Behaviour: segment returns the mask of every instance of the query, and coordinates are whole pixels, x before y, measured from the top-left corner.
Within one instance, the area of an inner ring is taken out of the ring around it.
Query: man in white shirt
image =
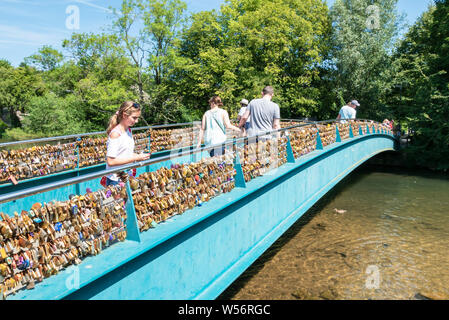
[[[241,108],[238,114],[237,120],[239,123],[242,117],[245,113],[247,109],[247,107],[249,103],[247,99],[242,99],[240,103],[241,104]],[[252,117],[249,117],[246,122],[244,127],[245,131],[248,130],[250,122],[250,118]]]
[[[344,106],[340,109],[339,114],[337,118],[337,120],[343,120],[356,119],[356,108],[360,106],[359,102],[357,100],[353,100],[350,102],[348,102],[348,104]],[[347,121],[342,121],[343,123]]]

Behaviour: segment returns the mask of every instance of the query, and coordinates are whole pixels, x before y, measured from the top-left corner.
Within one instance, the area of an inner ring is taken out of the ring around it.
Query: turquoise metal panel
[[[132,196],[132,191],[131,189],[129,179],[126,183],[126,185],[127,199],[125,205],[126,215],[127,213],[126,226],[127,235],[126,239],[129,240],[140,242],[140,234],[138,226],[136,213]]]
[[[234,162],[234,167],[236,171],[235,180],[235,187],[242,188],[246,188],[246,183],[244,177],[243,171],[242,169],[240,157],[238,152],[235,153]]]
[[[10,299],[214,299],[266,250],[269,246],[319,199],[342,179],[362,163],[378,153],[394,149],[394,139],[389,135],[378,135],[374,134],[348,139],[341,143],[331,145],[302,157],[246,184],[247,188],[237,188],[197,207],[156,226],[156,228],[140,234],[141,243],[130,241],[116,244],[99,255],[85,259],[81,265],[71,267],[37,285],[34,290],[20,292]],[[79,286],[67,286],[67,280],[75,274],[79,275]]]
[[[319,130],[317,130],[316,146],[316,150],[322,150],[323,148],[322,141],[320,137]]]
[[[290,163],[295,163],[295,160],[291,143],[289,135],[288,134],[287,139],[286,151],[287,153],[287,162]]]
[[[338,125],[336,125],[336,141],[334,142],[342,142],[342,141],[339,131]]]

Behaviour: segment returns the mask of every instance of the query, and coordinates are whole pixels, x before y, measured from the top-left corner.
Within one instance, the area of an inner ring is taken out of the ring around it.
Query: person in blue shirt
[[[359,102],[357,100],[353,100],[350,102],[348,102],[348,104],[344,106],[340,109],[339,114],[337,118],[337,120],[345,120],[356,119],[356,108],[360,106]],[[341,121],[344,122],[346,121]]]

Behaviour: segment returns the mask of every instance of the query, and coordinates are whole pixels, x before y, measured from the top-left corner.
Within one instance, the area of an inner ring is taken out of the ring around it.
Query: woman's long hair
[[[114,128],[118,125],[123,118],[125,114],[129,117],[135,111],[140,110],[140,106],[136,103],[132,101],[126,101],[124,102],[123,102],[118,111],[110,118],[107,130],[107,131],[108,136]]]
[[[218,96],[212,96],[214,97],[210,98],[209,103],[213,103],[219,107],[222,107],[223,105],[223,103],[220,97]]]

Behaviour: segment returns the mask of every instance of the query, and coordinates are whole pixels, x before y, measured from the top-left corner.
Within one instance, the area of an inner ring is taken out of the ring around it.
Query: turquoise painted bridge
[[[348,126],[332,122],[292,126],[268,134],[279,134],[285,143],[286,163],[246,182],[244,161],[238,156],[234,157],[235,179],[235,188],[185,212],[160,223],[147,231],[139,232],[135,208],[129,181],[126,186],[128,195],[127,210],[127,239],[109,247],[96,256],[88,256],[78,265],[72,265],[37,284],[34,289],[17,291],[14,295],[8,295],[8,299],[215,299],[235,280],[297,220],[322,197],[352,171],[369,159],[382,152],[395,150],[396,140],[390,131],[377,124],[366,122]],[[100,189],[99,180],[104,174],[137,167],[139,175],[178,163],[189,163],[208,156],[208,148],[181,150],[173,154],[108,171],[93,172],[80,177],[54,181],[48,184],[0,195],[1,211],[9,213],[31,207],[33,203],[54,200],[67,200],[67,195],[89,187],[94,191]],[[239,139],[225,143],[228,148],[236,150],[243,145],[252,142],[247,139]],[[311,128],[317,133],[311,146],[306,143],[307,130]]]

